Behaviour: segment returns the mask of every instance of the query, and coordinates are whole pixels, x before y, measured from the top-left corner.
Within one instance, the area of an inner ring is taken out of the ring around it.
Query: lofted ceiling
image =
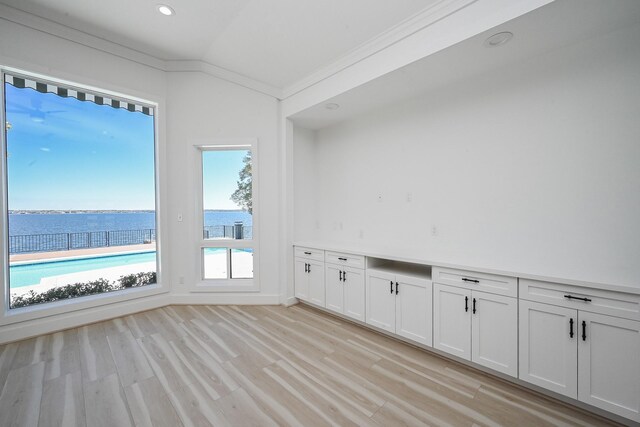
[[[439,2],[434,0],[231,0],[1,0],[5,5],[83,32],[133,49],[163,60],[199,60],[279,88],[293,84],[395,26]],[[170,5],[176,11],[174,16],[163,16],[156,10],[159,3]]]

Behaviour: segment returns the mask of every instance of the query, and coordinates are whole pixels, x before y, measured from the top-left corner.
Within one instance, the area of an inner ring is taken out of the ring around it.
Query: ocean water
[[[9,214],[9,236],[66,233],[130,230],[155,229],[155,212],[126,212],[124,213],[91,213],[13,214]],[[252,216],[244,211],[205,211],[205,226],[233,225],[235,221],[242,221],[245,226],[252,226]]]

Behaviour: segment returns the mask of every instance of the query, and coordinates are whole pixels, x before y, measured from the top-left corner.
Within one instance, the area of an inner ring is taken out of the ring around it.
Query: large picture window
[[[10,308],[14,308],[147,285],[156,283],[157,262],[156,245],[155,134],[154,106],[23,75],[3,74],[3,86],[6,153],[5,157],[8,240],[8,291]]]
[[[199,146],[201,173],[202,193],[201,206],[202,241],[201,252],[203,281],[216,281],[232,287],[241,282],[252,285],[254,276],[254,252],[255,238],[254,234],[255,166],[255,148],[251,145]]]

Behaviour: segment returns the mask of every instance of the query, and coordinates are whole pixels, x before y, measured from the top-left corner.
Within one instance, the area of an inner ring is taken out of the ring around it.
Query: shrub
[[[18,308],[32,305],[78,297],[103,293],[115,290],[120,290],[126,288],[148,285],[156,282],[156,272],[141,273],[122,276],[118,281],[114,282],[101,278],[96,280],[85,283],[78,283],[52,288],[42,292],[38,293],[32,290],[29,293],[21,295],[11,295],[10,308]]]

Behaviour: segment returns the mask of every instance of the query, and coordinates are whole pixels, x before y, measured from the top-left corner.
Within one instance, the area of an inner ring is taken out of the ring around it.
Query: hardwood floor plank
[[[150,378],[154,375],[152,369],[130,330],[123,332],[107,336],[107,340],[114,360],[119,378],[123,387],[127,387],[134,383]]]
[[[55,379],[68,374],[81,371],[81,365],[80,350],[77,329],[53,333],[49,342],[49,356],[46,362],[45,371],[45,381]]]
[[[240,388],[219,400],[217,404],[226,418],[232,426],[261,427],[277,426],[273,419],[263,412],[247,392],[244,389]]]
[[[181,427],[183,424],[173,406],[168,396],[157,378],[152,377],[132,384],[124,389],[126,398],[136,427]]]
[[[80,371],[76,370],[75,372],[66,374],[49,381],[45,381],[40,408],[39,427],[56,427],[60,426],[77,427],[81,427],[86,426],[86,420],[84,398],[82,381]]]
[[[40,412],[40,404],[42,397],[45,362],[40,362],[35,364],[30,364],[11,370],[7,376],[6,382],[0,395],[0,426],[7,427],[37,426]],[[34,339],[28,345],[30,346],[36,343]]]
[[[168,341],[160,334],[154,334],[149,337],[145,337],[137,339],[155,375],[161,383],[167,394],[169,394],[184,387],[197,382],[189,370],[184,365],[171,347]]]
[[[11,343],[3,346],[0,353],[0,393],[2,393],[2,389],[6,381],[6,379],[9,373],[18,349],[19,345],[18,343]]]
[[[175,409],[181,421],[185,427],[197,426],[210,427],[231,427],[232,425],[223,414],[216,401],[212,400],[199,386],[192,385],[178,388],[173,393],[169,394],[169,398]]]
[[[86,422],[88,426],[103,427],[111,427],[116,426],[120,427],[133,426],[133,422],[122,386],[119,381],[117,374],[113,373],[97,380],[84,383],[84,394],[86,417]]]
[[[80,328],[79,333],[81,364],[83,381],[88,382],[99,380],[117,372],[115,363],[112,357],[103,324],[92,324]]]

